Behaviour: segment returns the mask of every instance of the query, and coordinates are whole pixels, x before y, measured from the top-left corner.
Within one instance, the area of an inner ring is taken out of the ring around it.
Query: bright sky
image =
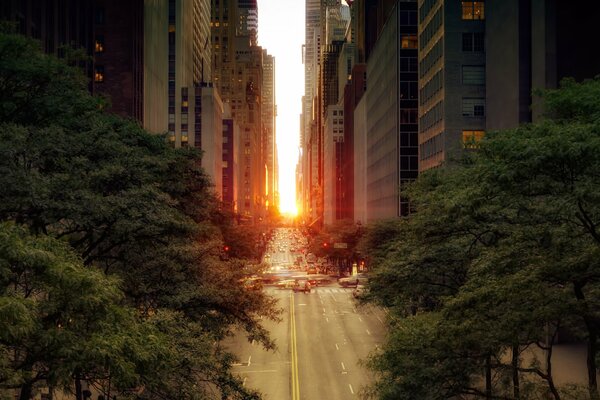
[[[280,209],[282,213],[296,213],[295,171],[298,160],[301,105],[301,99],[304,93],[304,67],[302,63],[302,47],[305,35],[305,1],[291,0],[258,0],[259,29],[258,34],[259,45],[267,49],[268,53],[275,56],[275,68],[277,116],[276,125],[276,140],[278,148],[279,174]]]

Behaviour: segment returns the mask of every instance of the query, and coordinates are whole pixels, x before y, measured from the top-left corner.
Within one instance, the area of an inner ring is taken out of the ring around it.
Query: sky
[[[258,41],[260,46],[267,49],[268,53],[275,57],[275,78],[277,113],[276,126],[276,140],[278,149],[279,175],[280,209],[282,213],[296,213],[295,174],[299,151],[301,100],[304,93],[304,67],[302,63],[302,47],[305,35],[305,0],[258,0],[258,12],[259,20]]]

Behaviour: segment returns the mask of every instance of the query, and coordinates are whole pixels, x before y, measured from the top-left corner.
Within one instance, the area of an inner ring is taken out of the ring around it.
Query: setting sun
[[[304,21],[305,6],[303,2],[283,2],[279,0],[259,0],[260,18],[259,44],[268,49],[275,58],[275,79],[277,112],[276,123],[276,138],[278,154],[279,176],[279,209],[283,215],[296,216],[298,212],[296,201],[296,166],[298,161],[299,141],[301,102],[304,91],[304,67],[302,63],[302,48],[305,30]],[[296,18],[288,18],[292,14]]]

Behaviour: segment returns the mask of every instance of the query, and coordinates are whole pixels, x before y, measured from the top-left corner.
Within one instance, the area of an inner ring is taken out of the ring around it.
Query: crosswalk
[[[317,287],[312,289],[316,292],[323,293],[351,293],[353,289],[354,288],[331,288],[321,287]]]
[[[331,287],[318,287],[320,286],[314,287],[314,285],[311,289],[311,293],[328,294],[351,294],[354,288]],[[269,287],[269,291],[274,293],[291,291],[291,288],[285,289],[277,288],[273,287]]]

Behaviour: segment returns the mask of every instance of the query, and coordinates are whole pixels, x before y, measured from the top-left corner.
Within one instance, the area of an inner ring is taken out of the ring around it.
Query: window
[[[484,98],[462,98],[462,112],[463,116],[474,117],[480,117],[485,116],[485,102]]]
[[[104,8],[100,7],[98,7],[95,11],[94,19],[96,24],[100,25],[104,24],[105,18],[105,12]]]
[[[462,20],[481,20],[485,19],[484,8],[484,1],[462,1]]]
[[[402,109],[400,112],[400,123],[403,124],[416,124],[417,122],[417,110],[415,109]]]
[[[484,52],[485,48],[484,43],[485,42],[484,38],[484,34],[480,32],[476,33],[463,33],[462,42],[462,50],[465,52]]]
[[[418,44],[417,36],[415,35],[402,35],[401,40],[401,48],[406,49],[416,49]]]
[[[480,32],[478,33],[474,33],[473,36],[473,51],[476,52],[484,52],[485,50],[485,46],[484,33]]]
[[[485,85],[485,66],[462,66],[462,72],[463,84],[468,85]]]
[[[95,40],[95,52],[98,53],[103,53],[104,51],[104,36],[102,35],[98,35]]]
[[[102,66],[96,66],[94,72],[94,82],[99,83],[105,82],[104,81],[104,67]]]
[[[464,148],[470,149],[474,149],[479,147],[479,143],[483,138],[486,132],[482,130],[463,130],[462,134],[463,136],[463,142]]]

